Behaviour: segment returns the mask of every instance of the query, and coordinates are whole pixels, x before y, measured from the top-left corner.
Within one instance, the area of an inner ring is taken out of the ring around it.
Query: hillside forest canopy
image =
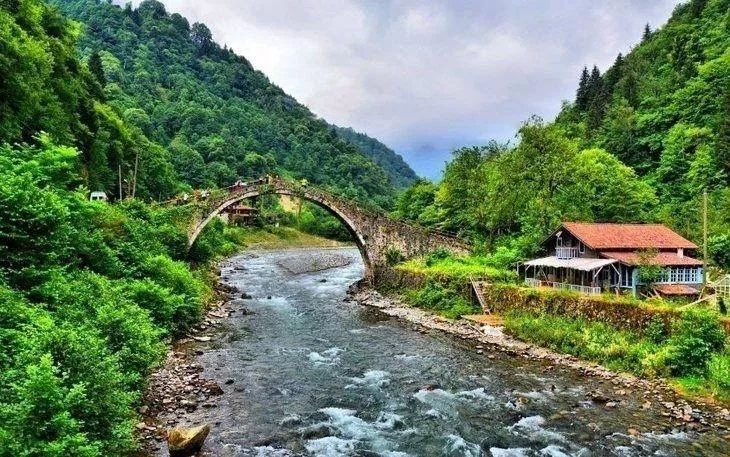
[[[515,259],[533,254],[540,241],[563,220],[665,223],[701,246],[702,242],[702,194],[707,191],[709,249],[712,262],[727,268],[730,264],[730,0],[695,0],[678,5],[665,27],[653,32],[647,25],[642,41],[625,55],[619,54],[611,67],[602,72],[596,67],[582,70],[574,101],[565,102],[556,119],[550,122],[532,116],[523,123],[514,141],[456,149],[440,183],[419,180],[401,194],[395,214],[423,225],[453,231],[474,239],[485,251],[501,247],[512,252]]]

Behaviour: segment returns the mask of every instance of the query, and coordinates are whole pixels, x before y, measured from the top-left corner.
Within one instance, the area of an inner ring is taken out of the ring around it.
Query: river
[[[346,299],[348,286],[362,277],[364,267],[355,248],[336,251],[352,260],[349,265],[310,273],[296,274],[280,266],[283,261],[310,262],[324,250],[264,252],[234,256],[223,267],[224,281],[253,297],[233,301],[232,309],[249,309],[250,313],[235,312],[224,329],[196,358],[206,377],[216,380],[224,390],[213,408],[199,408],[185,417],[188,424],[210,423],[214,426],[204,448],[209,456],[281,456],[304,455],[341,456],[553,456],[728,455],[727,441],[719,434],[676,430],[655,408],[642,409],[643,392],[628,392],[618,408],[608,409],[587,399],[587,394],[595,389],[611,390],[610,383],[544,362],[512,357],[499,352],[476,351],[474,344],[439,332],[422,330]]]

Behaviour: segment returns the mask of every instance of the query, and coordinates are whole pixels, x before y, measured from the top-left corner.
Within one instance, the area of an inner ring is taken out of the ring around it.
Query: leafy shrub
[[[211,289],[191,272],[187,265],[181,262],[172,260],[168,257],[160,255],[147,258],[140,269],[140,276],[143,278],[150,278],[159,284],[163,284],[168,287],[175,293],[181,295],[193,307],[197,310],[197,319],[202,311],[202,306],[205,301],[212,293]]]
[[[458,318],[465,314],[474,314],[482,311],[468,301],[461,295],[452,289],[446,288],[434,281],[428,281],[423,287],[407,292],[406,296],[409,302],[420,308],[434,311],[446,317],[454,319]]]
[[[720,314],[724,316],[727,315],[727,311],[728,312],[726,303],[724,297],[720,296],[718,298],[718,309]]]
[[[406,259],[403,253],[397,249],[392,247],[388,247],[385,252],[386,259],[387,265],[392,266],[400,263]]]
[[[727,351],[721,354],[717,354],[712,357],[708,363],[708,377],[711,383],[715,385],[718,390],[726,390],[730,396],[730,352]]]
[[[148,278],[143,280],[127,281],[121,284],[123,292],[128,299],[139,306],[149,311],[153,321],[158,326],[175,335],[182,335],[196,323],[199,313],[198,308],[191,300],[187,300],[181,295],[173,293],[169,288],[163,287]]]
[[[650,319],[644,330],[644,336],[654,343],[659,344],[665,341],[667,337],[666,327],[663,320],[659,316],[655,316]]]
[[[446,259],[450,257],[451,253],[443,247],[439,247],[428,255],[425,262],[428,267],[432,266],[438,262]]]
[[[675,322],[672,336],[668,342],[671,348],[667,362],[673,374],[681,376],[691,374],[701,374],[706,372],[708,363],[714,353],[719,351],[724,347],[726,340],[726,335],[716,313],[703,309],[695,309],[684,312],[680,319]]]

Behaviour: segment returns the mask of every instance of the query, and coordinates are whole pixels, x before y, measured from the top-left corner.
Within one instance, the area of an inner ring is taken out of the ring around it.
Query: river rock
[[[241,294],[241,299],[252,299],[253,297],[249,294],[244,292],[244,293]]]
[[[201,426],[189,428],[179,427],[175,427],[168,432],[168,446],[169,452],[172,457],[180,457],[191,456],[200,450],[210,431],[210,424],[205,424]]]

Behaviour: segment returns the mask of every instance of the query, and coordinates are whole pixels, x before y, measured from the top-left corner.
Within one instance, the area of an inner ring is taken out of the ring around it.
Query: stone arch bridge
[[[470,250],[470,246],[462,240],[451,235],[429,230],[389,217],[382,213],[366,209],[354,202],[315,187],[299,185],[279,179],[255,181],[226,189],[224,194],[209,198],[205,207],[194,220],[188,233],[188,247],[192,246],[204,227],[228,207],[242,200],[262,195],[271,194],[289,195],[310,201],[323,207],[340,220],[351,234],[362,256],[365,266],[365,278],[371,281],[377,279],[378,275],[387,265],[387,253],[389,249],[396,249],[403,257],[408,258],[426,254],[438,248],[443,248],[457,254],[467,254]]]

